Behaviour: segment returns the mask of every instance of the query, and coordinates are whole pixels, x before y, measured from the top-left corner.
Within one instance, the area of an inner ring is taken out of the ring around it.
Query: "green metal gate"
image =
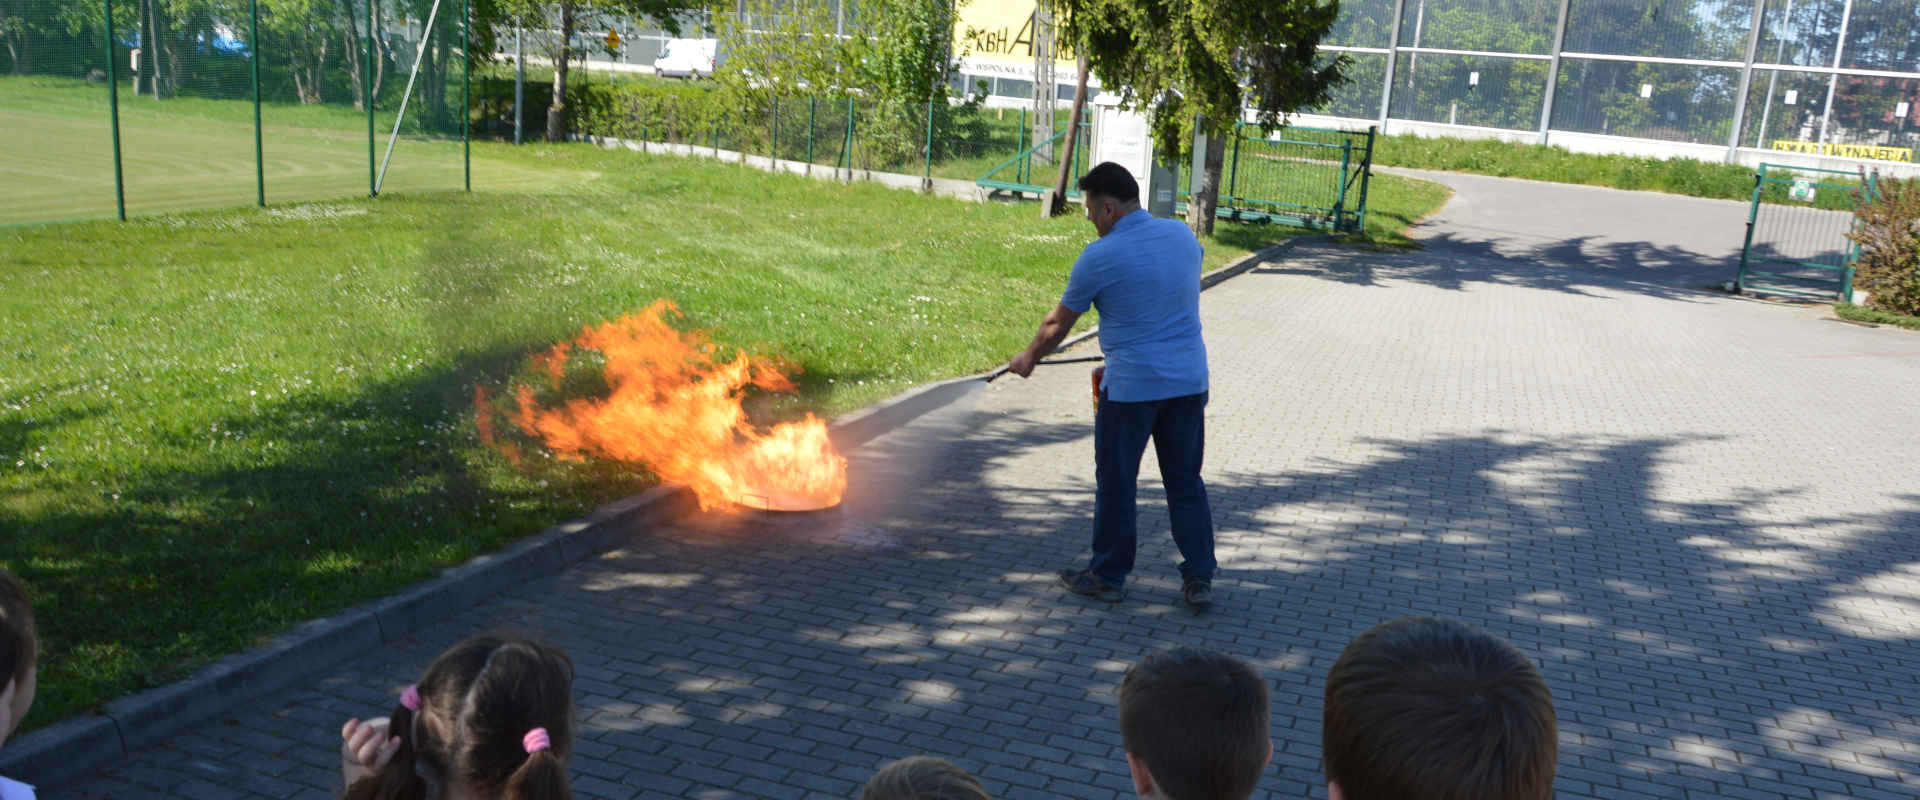
[[[1835,176],[1859,177],[1858,173],[1762,163],[1755,175],[1755,184],[1739,268],[1734,287],[1736,291],[1754,291],[1852,302],[1854,266],[1860,249],[1846,237],[1856,226],[1853,209],[1876,194],[1876,178],[1842,181]]]
[[[1236,221],[1269,222],[1342,232],[1359,232],[1364,226],[1375,131],[1371,126],[1365,132],[1288,126],[1265,135],[1259,126],[1240,124],[1235,126],[1215,216]],[[993,190],[1038,194],[1051,188],[1052,174],[1034,175],[1034,152],[1049,145],[1060,146],[1065,136],[1064,126],[1047,141],[1023,147],[1017,155],[993,168],[975,183]],[[1084,175],[1088,168],[1088,123],[1082,123],[1082,145],[1075,148],[1075,176]],[[1176,174],[1176,211],[1185,212],[1189,191]],[[1078,197],[1078,191],[1069,184],[1069,197]]]
[[[1291,126],[1269,131],[1258,126],[1242,123],[1235,125],[1215,215],[1232,220],[1269,222],[1341,232],[1358,232],[1363,229],[1376,131],[1371,125],[1365,132]],[[1183,212],[1189,193],[1184,187],[1177,193],[1178,205]]]
[[[1020,120],[1018,154],[995,167],[976,181],[977,185],[993,190],[1038,194],[1052,190],[1057,173],[1057,161],[1042,161],[1040,174],[1035,173],[1035,153],[1045,148],[1064,149],[1067,126],[1062,124],[1050,138],[1028,145],[1025,140],[1028,128],[1026,112],[1023,108]],[[1078,197],[1077,179],[1085,175],[1090,166],[1089,157],[1092,123],[1084,119],[1080,124],[1081,133],[1077,140],[1073,155],[1075,162],[1067,188],[1067,197]],[[1038,180],[1047,180],[1046,185],[1038,184]]]

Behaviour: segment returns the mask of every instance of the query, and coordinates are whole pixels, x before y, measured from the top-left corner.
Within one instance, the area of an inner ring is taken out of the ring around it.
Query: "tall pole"
[[[1393,17],[1381,103],[1378,119],[1378,127],[1383,134],[1387,129],[1387,124],[1392,98],[1395,73],[1397,69],[1397,62],[1400,22],[1403,17],[1405,0],[1395,0]]]
[[[1845,0],[1832,67],[1837,70],[1841,65],[1848,31],[1853,0]],[[1820,132],[1818,142],[1823,145],[1827,142],[1833,100],[1837,83],[1838,72],[1830,74],[1829,85],[1823,110]]]
[[[1736,96],[1732,122],[1725,159],[1726,163],[1735,163],[1747,101],[1751,85],[1751,79],[1757,54],[1758,41],[1763,21],[1765,2],[1755,2],[1747,46],[1745,62]]]
[[[514,142],[517,146],[522,143],[523,123],[523,105],[525,74],[525,63],[523,47],[523,26],[516,25],[515,34],[515,46],[516,68],[514,99]]]
[[[368,13],[367,18],[367,38],[365,64],[363,72],[363,94],[366,108],[369,181],[369,197],[377,197],[377,185],[374,116],[374,103],[372,77],[374,62],[376,11],[374,0],[366,0]]]
[[[1556,27],[1552,53],[1539,126],[1539,144],[1544,145],[1548,143],[1554,99],[1561,65],[1564,46],[1564,38],[1568,25],[1570,0],[1560,0],[1558,23]]]
[[[463,182],[466,191],[471,192],[470,137],[470,84],[472,60],[470,46],[470,0],[462,0],[461,22],[462,32],[463,71],[461,124],[463,148]]]
[[[257,205],[265,207],[263,156],[261,121],[259,63],[261,56],[260,39],[258,33],[258,0],[250,0],[250,57],[252,79],[256,166]]]
[[[1761,148],[1769,120],[1772,97],[1776,89],[1779,74],[1779,70],[1769,70],[1769,83],[1767,96],[1763,106],[1763,113],[1759,129],[1756,133],[1755,148]],[[1777,45],[1775,64],[1778,64],[1784,60],[1784,50],[1785,40],[1784,36],[1779,38]],[[1793,0],[1787,0],[1784,15],[1791,26],[1791,14],[1793,6]]]
[[[114,178],[117,214],[119,220],[124,222],[126,218],[119,123],[118,118],[116,59],[113,49],[113,0],[105,0],[105,48],[110,99],[110,118],[114,163]]]

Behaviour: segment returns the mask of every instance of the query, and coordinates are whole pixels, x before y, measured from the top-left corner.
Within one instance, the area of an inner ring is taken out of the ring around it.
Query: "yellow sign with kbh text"
[[[1033,39],[1037,3],[1033,0],[971,0],[960,6],[955,28],[955,54],[969,71],[986,72],[1031,78],[1034,64]],[[1074,55],[1061,39],[1058,31],[1066,17],[1057,2],[1054,7],[1056,28],[1054,57],[1056,74],[1072,75],[1075,68]]]
[[[614,51],[618,50],[621,42],[621,38],[616,30],[610,28],[605,37],[606,48],[610,51]]]

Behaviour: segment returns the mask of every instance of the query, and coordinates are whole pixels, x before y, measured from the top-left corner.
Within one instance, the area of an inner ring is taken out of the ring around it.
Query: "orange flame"
[[[813,416],[761,430],[749,423],[740,400],[749,385],[768,391],[792,391],[795,387],[775,360],[741,354],[729,361],[715,361],[712,344],[702,334],[674,329],[664,318],[679,311],[669,300],[657,300],[641,312],[585,328],[578,337],[535,357],[536,363],[557,388],[569,359],[579,351],[597,352],[605,360],[603,375],[611,391],[603,398],[574,399],[556,408],[542,407],[532,386],[515,386],[512,423],[563,457],[597,457],[644,465],[665,481],[686,485],[695,492],[703,510],[729,503],[772,509],[823,509],[839,503],[846,486],[846,461],[833,449],[825,422]],[[491,423],[482,424],[481,434],[497,447]],[[484,404],[487,394],[477,390],[475,402]]]

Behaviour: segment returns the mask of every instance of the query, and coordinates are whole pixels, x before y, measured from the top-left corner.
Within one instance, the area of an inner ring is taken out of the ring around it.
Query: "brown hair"
[[[423,707],[418,714],[398,705],[390,716],[389,731],[402,739],[398,750],[385,768],[354,783],[345,793],[346,800],[419,800],[428,796],[428,780],[457,780],[482,794],[514,800],[563,800],[571,796],[565,763],[572,746],[571,660],[561,651],[512,634],[488,634],[468,638],[447,650],[431,664],[417,686]],[[526,752],[522,738],[533,728],[547,729],[551,747],[532,753]]]
[[[1230,656],[1202,648],[1182,647],[1149,655],[1128,670],[1120,688],[1119,717],[1125,750],[1142,760],[1156,785],[1172,800],[1243,800],[1251,795],[1269,758],[1269,687],[1250,666]]]
[[[37,638],[33,608],[24,584],[10,571],[0,569],[0,688],[9,679],[24,683],[37,658]]]
[[[1328,774],[1349,800],[1382,800],[1415,796],[1437,800],[1544,800],[1552,797],[1557,751],[1556,716],[1547,682],[1526,655],[1505,640],[1457,620],[1407,617],[1385,622],[1361,634],[1346,648],[1327,676],[1322,741]]]
[[[925,756],[915,756],[897,760],[882,767],[868,780],[859,800],[992,800],[990,796],[974,777],[959,767],[943,759]]]

